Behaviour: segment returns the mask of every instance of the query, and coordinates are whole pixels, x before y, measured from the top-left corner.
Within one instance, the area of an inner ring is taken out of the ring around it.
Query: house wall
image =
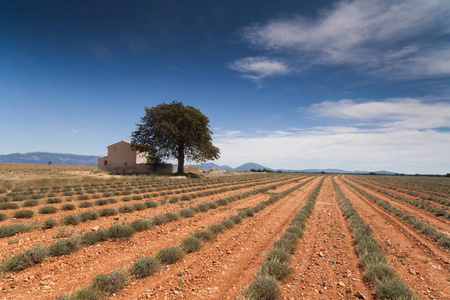
[[[98,168],[102,170],[121,173],[155,173],[155,172],[151,166],[147,164],[147,159],[145,153],[136,151],[131,148],[131,143],[126,141],[121,141],[107,147],[108,151],[108,156],[98,159]],[[173,166],[170,164],[165,164],[158,167],[156,173],[161,174],[171,174]]]
[[[153,166],[149,165],[145,163],[146,164],[137,164],[136,173],[147,174],[151,174],[155,173],[160,174],[172,174],[173,172],[173,165],[171,164],[163,164],[157,167],[156,172],[154,171]]]
[[[98,165],[99,169],[116,172],[135,172],[136,170],[137,162],[146,161],[144,153],[136,155],[136,151],[131,148],[131,142],[122,141],[111,145],[107,147],[108,151],[108,156],[98,159]]]

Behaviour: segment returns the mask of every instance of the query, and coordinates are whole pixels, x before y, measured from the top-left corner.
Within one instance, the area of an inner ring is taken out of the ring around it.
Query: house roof
[[[131,142],[122,140],[123,141],[117,142],[108,146],[107,147],[107,148],[121,143],[125,143],[131,145]]]

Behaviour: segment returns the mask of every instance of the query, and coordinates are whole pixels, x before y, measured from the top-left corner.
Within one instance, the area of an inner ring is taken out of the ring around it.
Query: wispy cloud
[[[450,19],[450,0],[423,0],[419,1],[409,0],[354,0],[352,1],[341,1],[321,12],[316,19],[307,19],[299,15],[289,18],[272,20],[265,24],[254,24],[244,29],[243,34],[245,40],[266,50],[270,53],[282,54],[294,56],[292,68],[301,69],[309,64],[334,65],[351,65],[360,71],[394,79],[412,79],[433,76],[450,75],[450,44],[448,38]]]
[[[277,59],[273,59],[265,57],[248,57],[244,58],[238,59],[229,64],[229,68],[236,71],[243,73],[242,77],[249,78],[259,86],[261,86],[262,80],[264,77],[279,75],[288,73],[289,69],[285,62]]]
[[[450,103],[446,102],[433,102],[410,98],[396,98],[394,99],[387,99],[384,101],[368,101],[345,99],[336,102],[328,101],[312,105],[308,110],[317,116],[345,120],[358,121],[381,127],[401,129],[415,129],[422,130],[433,129],[443,127],[450,127]]]
[[[328,121],[337,125],[308,128],[297,128],[268,132],[261,131],[254,134],[247,133],[236,136],[222,136],[215,138],[215,143],[221,150],[222,156],[221,163],[235,165],[251,161],[257,162],[269,167],[302,169],[307,168],[340,168],[353,170],[362,169],[370,171],[385,169],[398,172],[413,173],[448,173],[447,167],[450,163],[450,156],[445,149],[450,149],[450,130],[439,130],[450,127],[450,103],[443,101],[427,101],[420,99],[403,98],[405,99],[386,99],[382,101],[370,101],[346,99],[334,102],[328,101],[313,105],[303,110],[320,118],[325,125]]]

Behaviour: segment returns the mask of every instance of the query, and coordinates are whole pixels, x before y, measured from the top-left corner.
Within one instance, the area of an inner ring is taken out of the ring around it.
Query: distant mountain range
[[[68,165],[97,166],[97,160],[101,156],[92,156],[69,154],[42,152],[32,152],[23,154],[19,153],[16,153],[4,155],[0,155],[0,162],[9,163],[22,163],[43,164],[47,164],[50,162],[56,165]],[[265,169],[274,171],[291,172],[322,173],[320,172],[333,173],[345,173],[368,174],[370,171],[349,171],[338,169],[304,169],[300,170],[288,169],[272,169],[255,163],[249,162],[235,168],[225,165],[219,165],[212,163],[206,163],[198,165],[185,165],[188,166],[199,167],[204,170],[208,170],[212,168],[216,168],[220,170],[233,171],[248,171],[252,169],[259,170]],[[397,173],[382,170],[380,171],[371,171],[377,174],[393,175]],[[177,170],[177,165],[174,164],[173,168]]]
[[[43,164],[49,164],[49,162],[56,165],[72,165],[93,166],[97,166],[97,160],[101,156],[92,156],[69,154],[56,153],[40,152],[32,152],[23,154],[19,153],[16,153],[4,155],[0,155],[0,162],[7,163],[20,163]]]
[[[382,170],[378,171],[350,171],[339,169],[303,169],[299,170],[289,169],[274,169],[263,166],[262,165],[250,162],[251,163],[246,163],[242,165],[235,168],[225,165],[220,166],[216,164],[212,163],[208,163],[197,165],[187,165],[193,167],[199,167],[203,170],[208,170],[212,168],[216,168],[220,170],[235,171],[248,171],[252,169],[259,170],[257,169],[264,170],[264,169],[268,170],[286,172],[296,172],[315,173],[319,173],[323,172],[328,173],[341,173],[346,174],[350,173],[355,174],[367,174],[371,172],[378,174],[391,175],[395,175],[395,172],[386,171]],[[174,165],[174,169],[176,169],[178,165]]]

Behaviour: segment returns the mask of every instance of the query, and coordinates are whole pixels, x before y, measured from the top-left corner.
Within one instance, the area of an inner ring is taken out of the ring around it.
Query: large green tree
[[[172,159],[170,158],[174,158],[178,160],[178,174],[184,174],[184,161],[194,161],[198,163],[219,158],[220,154],[219,149],[212,144],[212,132],[209,128],[209,119],[197,109],[191,106],[185,106],[182,102],[174,101],[171,103],[163,103],[151,108],[145,108],[146,114],[141,119],[141,123],[137,124],[137,130],[132,133],[131,142],[134,149],[147,152],[151,149],[153,149],[152,157]]]

